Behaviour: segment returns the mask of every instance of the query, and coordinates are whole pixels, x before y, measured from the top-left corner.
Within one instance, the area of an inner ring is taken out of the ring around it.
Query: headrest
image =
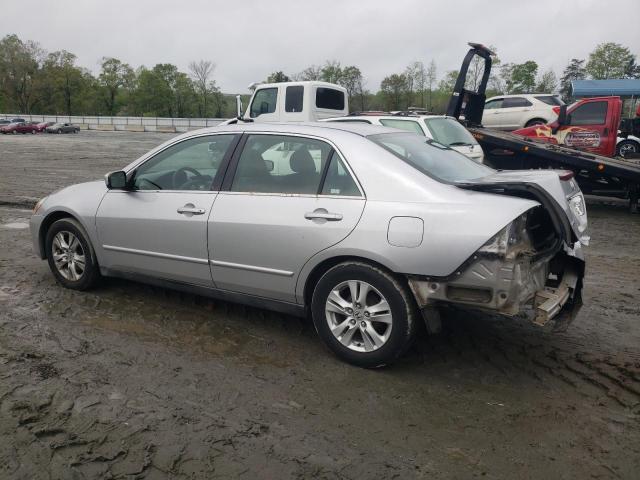
[[[264,160],[259,152],[255,150],[247,150],[241,157],[238,168],[238,176],[248,177],[268,174],[268,169]]]
[[[316,168],[315,163],[310,153],[306,148],[302,147],[292,153],[289,161],[291,170],[297,173],[316,173]]]

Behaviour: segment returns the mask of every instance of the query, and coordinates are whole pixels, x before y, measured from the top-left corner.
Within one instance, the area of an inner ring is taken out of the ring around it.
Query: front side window
[[[318,87],[316,90],[316,107],[321,109],[344,110],[345,104],[345,97],[343,92],[332,88]]]
[[[427,140],[413,134],[403,133],[373,135],[366,137],[370,140],[423,173],[442,182],[450,183],[478,178],[491,174],[495,170],[477,163],[452,149],[431,140]]]
[[[581,105],[574,109],[570,114],[570,120],[569,124],[573,126],[590,125],[601,125],[606,123],[607,107],[607,102],[603,101],[592,102]]]
[[[434,118],[424,118],[425,124],[431,133],[434,140],[437,142],[450,147],[454,146],[477,145],[476,141],[466,128],[465,128],[455,119],[447,117],[438,117]]]
[[[234,135],[212,135],[189,139],[171,146],[154,156],[136,169],[133,179],[133,188],[137,190],[209,190],[225,155],[234,139]]]
[[[285,112],[302,112],[303,108],[304,90],[304,86],[290,86],[286,88],[285,107]]]
[[[505,98],[502,105],[502,108],[527,107],[532,106],[532,103],[526,99],[521,97],[513,97],[511,98]]]
[[[256,92],[253,99],[250,110],[250,117],[255,118],[263,114],[274,113],[276,110],[278,88],[266,88],[265,89],[261,89]]]
[[[380,119],[381,124],[388,127],[401,129],[407,131],[420,134],[420,135],[425,136],[424,132],[420,126],[416,121],[410,120],[388,119]]]
[[[332,151],[331,145],[319,140],[293,136],[271,135],[250,135],[240,156],[230,191],[246,192],[304,194],[318,194],[323,169]]]
[[[486,103],[485,105],[485,109],[497,109],[502,108],[503,99],[494,99],[496,100],[491,100]]]

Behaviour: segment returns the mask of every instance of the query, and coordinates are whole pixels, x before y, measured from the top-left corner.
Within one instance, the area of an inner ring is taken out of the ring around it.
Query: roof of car
[[[368,115],[351,115],[343,117],[335,117],[323,119],[322,122],[336,123],[339,122],[348,123],[354,120],[389,119],[401,120],[406,119],[419,119],[442,118],[454,118],[443,115],[412,114],[402,115],[394,114],[374,115],[366,114]]]
[[[321,134],[328,131],[342,131],[352,133],[361,136],[366,136],[385,133],[398,133],[397,129],[382,126],[357,123],[340,122],[295,122],[256,122],[254,123],[248,123],[211,127],[202,130],[209,130],[213,132],[241,130],[244,131],[262,131],[292,133]]]

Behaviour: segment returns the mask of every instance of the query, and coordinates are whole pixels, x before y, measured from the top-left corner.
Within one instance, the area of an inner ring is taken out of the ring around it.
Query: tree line
[[[182,117],[229,117],[235,115],[234,95],[222,94],[214,79],[215,65],[211,60],[191,61],[187,73],[168,63],[157,64],[150,68],[143,66],[135,68],[117,58],[105,57],[100,60],[100,69],[97,75],[77,65],[77,56],[65,50],[47,52],[36,42],[22,40],[15,35],[7,35],[0,42],[0,112],[39,114]],[[264,80],[269,83],[296,80],[320,80],[340,84],[347,89],[351,111],[382,110],[403,110],[410,107],[422,108],[437,113],[444,112],[459,72],[454,69],[440,75],[435,61],[414,61],[402,71],[386,76],[375,90],[369,88],[360,68],[354,65],[342,65],[338,60],[330,60],[320,65],[312,65],[298,73],[287,74],[282,71],[274,71]],[[636,57],[626,46],[610,42],[598,45],[586,59],[572,58],[559,79],[552,70],[541,72],[534,59],[519,63],[503,62],[495,52],[487,95],[527,93],[560,93],[566,101],[570,101],[570,81],[579,79],[640,78],[640,66],[636,62]],[[471,64],[466,80],[466,88],[477,89],[483,72],[483,60],[476,58]]]

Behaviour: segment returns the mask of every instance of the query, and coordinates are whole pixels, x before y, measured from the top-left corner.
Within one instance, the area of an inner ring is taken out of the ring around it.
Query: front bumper
[[[584,273],[584,263],[579,242],[573,250],[560,252],[535,259],[524,255],[514,259],[495,256],[478,254],[473,257],[467,267],[446,279],[415,277],[408,278],[410,287],[420,308],[435,307],[446,304],[462,306],[509,316],[523,317],[538,325],[544,325],[553,319],[566,321],[574,319],[582,304],[581,298],[582,280]]]
[[[31,216],[30,223],[30,231],[34,253],[41,259],[45,259],[46,257],[44,250],[44,247],[40,241],[40,227],[44,218],[42,215],[35,214]]]

